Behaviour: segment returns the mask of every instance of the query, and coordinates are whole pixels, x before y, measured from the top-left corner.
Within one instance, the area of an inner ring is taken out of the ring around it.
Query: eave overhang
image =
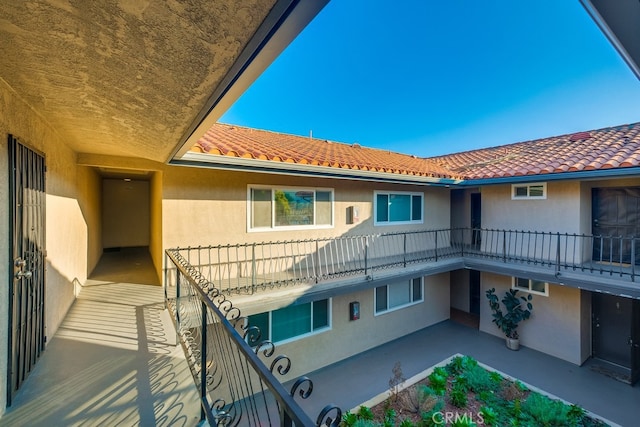
[[[358,170],[315,165],[308,165],[284,162],[213,155],[204,153],[188,152],[182,158],[171,161],[171,165],[178,165],[194,167],[261,173],[298,176],[311,176],[319,178],[326,178],[404,184],[438,186],[446,187],[458,184],[462,181],[452,178],[414,175],[407,175],[374,171]]]
[[[640,79],[640,2],[636,0],[580,0],[583,6],[603,32],[637,77]]]
[[[330,0],[280,0],[275,5],[222,81],[208,99],[204,107],[189,126],[166,162],[182,158],[207,131],[231,106],[242,94],[311,21],[325,6]]]
[[[484,178],[478,179],[469,179],[458,182],[458,185],[464,187],[472,187],[484,185],[494,185],[503,184],[545,182],[554,181],[579,180],[591,180],[636,177],[640,176],[640,167],[629,167],[627,168],[618,168],[568,172],[544,174]]]

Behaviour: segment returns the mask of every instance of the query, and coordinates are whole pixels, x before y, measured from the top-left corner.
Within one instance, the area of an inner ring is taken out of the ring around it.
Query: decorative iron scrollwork
[[[284,355],[280,355],[275,358],[270,367],[270,371],[274,374],[274,369],[277,370],[278,374],[282,375],[286,375],[289,371],[291,367],[291,361],[288,356]]]
[[[275,350],[275,346],[271,341],[265,340],[258,344],[255,348],[255,353],[258,354],[262,351],[262,353],[265,357],[269,358],[270,357],[274,354]]]
[[[302,376],[296,380],[291,389],[290,394],[294,398],[296,393],[303,399],[307,399],[312,393],[313,389],[313,382],[307,376]]]
[[[340,425],[342,418],[342,410],[338,407],[332,404],[325,406],[316,419],[316,426],[319,427],[325,426],[330,427],[337,427]],[[335,416],[331,417],[331,413],[335,413]]]

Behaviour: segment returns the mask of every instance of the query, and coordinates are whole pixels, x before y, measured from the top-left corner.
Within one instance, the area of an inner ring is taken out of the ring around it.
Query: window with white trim
[[[423,224],[424,193],[400,192],[390,192],[374,191],[374,208],[375,216],[374,225]]]
[[[417,304],[424,301],[424,285],[422,276],[410,280],[376,287],[374,291],[374,299],[375,315],[381,314]]]
[[[248,191],[248,229],[261,231],[270,230],[317,228],[328,228],[333,226],[333,208],[334,195],[332,189],[292,187],[277,187],[249,186]]]
[[[275,343],[287,342],[331,329],[331,299],[325,299],[308,303],[288,306],[280,309],[248,316],[248,327],[255,326],[259,328],[261,333],[260,341],[269,340]]]
[[[533,184],[512,184],[512,200],[529,199],[546,199],[547,195],[547,187],[546,183],[537,183]]]
[[[538,281],[540,280],[521,278],[517,277],[513,277],[512,288],[515,289],[526,292],[545,296],[549,296],[548,289],[548,282]]]

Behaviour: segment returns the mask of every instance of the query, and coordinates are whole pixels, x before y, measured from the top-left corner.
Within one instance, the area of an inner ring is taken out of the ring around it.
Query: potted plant
[[[519,336],[517,330],[518,325],[520,322],[530,318],[533,307],[531,303],[532,295],[522,296],[517,296],[518,289],[510,289],[506,291],[501,301],[506,311],[503,313],[498,297],[495,293],[495,287],[486,291],[486,297],[488,298],[490,307],[493,313],[493,321],[502,331],[506,337],[506,344],[509,349],[514,350],[519,350]]]

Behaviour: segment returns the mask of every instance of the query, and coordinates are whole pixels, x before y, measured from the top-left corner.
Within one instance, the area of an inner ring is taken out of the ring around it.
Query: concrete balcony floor
[[[77,298],[54,337],[50,341],[41,358],[15,397],[12,405],[0,419],[0,425],[15,426],[170,426],[193,426],[198,423],[200,411],[198,394],[180,345],[173,345],[175,332],[164,310],[162,287],[135,283],[153,281],[155,274],[150,272],[149,259],[137,251],[125,251],[121,254],[105,254],[94,275],[80,291]],[[110,277],[108,266],[114,270]],[[121,262],[118,269],[118,256]]]

